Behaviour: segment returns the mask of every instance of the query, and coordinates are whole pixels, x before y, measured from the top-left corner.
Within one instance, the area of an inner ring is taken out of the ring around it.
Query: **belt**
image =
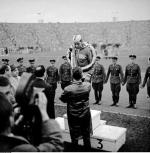
[[[129,75],[131,77],[137,77],[137,75],[131,75],[133,74]]]

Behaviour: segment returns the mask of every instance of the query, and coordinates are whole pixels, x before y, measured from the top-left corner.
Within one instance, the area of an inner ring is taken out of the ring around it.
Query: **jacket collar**
[[[79,81],[75,80],[74,79],[73,84],[82,84],[82,81],[80,79]]]

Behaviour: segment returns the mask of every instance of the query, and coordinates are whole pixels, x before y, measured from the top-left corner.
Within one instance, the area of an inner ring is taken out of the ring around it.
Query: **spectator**
[[[60,98],[60,100],[66,103],[67,103],[67,109],[68,123],[70,131],[70,134],[73,146],[75,146],[78,144],[78,140],[82,135],[83,139],[85,148],[88,152],[91,147],[90,137],[90,133],[93,131],[91,129],[92,125],[91,120],[91,116],[89,104],[89,96],[91,88],[91,86],[89,82],[82,82],[82,70],[79,68],[77,67],[73,69],[73,83],[65,88],[64,87],[64,91]]]
[[[62,137],[60,129],[58,125],[55,120],[50,120],[46,111],[46,107],[47,101],[45,96],[43,93],[39,93],[39,100],[38,98],[39,104],[38,104],[42,117],[42,142],[39,146],[34,146],[31,144],[24,138],[20,136],[13,135],[13,133],[11,133],[11,130],[14,124],[14,117],[13,108],[11,104],[3,93],[0,93],[0,122],[3,123],[0,127],[0,150],[4,152],[32,152],[43,151],[41,152],[48,151],[62,151],[63,149],[63,144]]]
[[[9,79],[4,76],[0,76],[0,92],[3,93],[11,104],[14,104],[15,102],[14,94],[13,94],[11,85]]]
[[[26,68],[23,64],[23,56],[22,58],[18,58],[17,61],[19,64],[17,67],[19,72],[19,76],[20,76],[24,73],[22,72],[26,72]]]
[[[17,67],[14,65],[9,66],[11,67],[11,73],[10,82],[14,90],[14,94],[16,91],[20,80],[20,76],[18,76],[19,73]]]
[[[0,75],[6,76],[8,78],[12,77],[11,76],[11,69],[9,65],[2,65],[0,68]]]
[[[54,119],[55,118],[55,114],[54,103],[52,100],[53,99],[53,95],[51,95],[51,91],[52,89],[50,85],[46,83],[44,79],[45,79],[45,69],[43,65],[39,65],[39,67],[38,65],[35,71],[35,74],[36,78],[32,86],[34,87],[34,90],[43,90],[43,91],[45,94],[47,98],[48,102],[47,106],[47,110],[49,117]]]

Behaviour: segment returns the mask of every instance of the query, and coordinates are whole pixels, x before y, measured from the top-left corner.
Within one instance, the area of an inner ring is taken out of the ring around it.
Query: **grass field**
[[[148,65],[147,63],[147,59],[150,55],[150,20],[146,21],[138,21],[107,23],[75,23],[65,24],[61,23],[33,24],[4,24],[0,23],[0,33],[1,31],[0,40],[0,47],[5,47],[7,46],[11,48],[14,47],[12,40],[15,40],[18,47],[23,47],[32,46],[36,47],[40,44],[43,48],[43,52],[39,53],[27,54],[13,54],[6,56],[0,56],[0,65],[1,63],[1,59],[6,57],[10,60],[10,64],[14,64],[17,65],[16,58],[24,56],[24,64],[28,67],[28,60],[34,57],[36,60],[36,65],[43,64],[46,68],[49,64],[49,60],[52,58],[56,58],[56,66],[59,67],[62,62],[61,56],[65,54],[67,49],[72,43],[72,36],[75,34],[81,34],[86,41],[97,43],[101,42],[116,43],[121,43],[121,47],[119,51],[119,58],[118,62],[122,65],[123,70],[125,70],[125,66],[129,63],[128,55],[132,53],[137,54],[137,60],[136,62],[140,65],[142,73],[142,79],[143,79],[145,71]],[[91,90],[90,99],[90,105],[91,109],[101,110],[102,112],[101,118],[107,121],[107,124],[112,125],[123,127],[127,128],[127,133],[126,144],[118,151],[127,152],[133,151],[134,152],[139,151],[146,152],[150,151],[149,143],[150,145],[150,101],[147,100],[146,88],[142,89],[139,93],[137,99],[137,109],[127,109],[126,107],[128,104],[128,96],[125,85],[122,88],[120,94],[119,107],[110,107],[110,104],[112,104],[112,99],[111,94],[110,85],[108,82],[104,87],[102,98],[102,105],[92,105],[95,101],[94,97],[93,90]],[[59,84],[56,93],[55,101],[56,103],[56,116],[62,116],[66,111],[66,106],[59,99],[62,92]],[[108,67],[111,62],[111,60],[102,59],[101,62],[104,66],[107,72]],[[65,151],[77,151],[72,148],[70,144],[65,144]],[[79,147],[78,151],[82,151],[82,147]],[[92,149],[91,151],[100,151]],[[98,54],[101,51],[97,50]]]
[[[127,128],[127,132],[126,143],[119,151],[125,152],[136,151],[150,151],[150,146],[149,148],[150,140],[150,100],[148,101],[147,99],[146,88],[142,89],[141,88],[137,98],[137,109],[127,109],[126,107],[128,104],[128,95],[126,91],[126,87],[124,85],[120,93],[119,107],[111,107],[110,104],[112,104],[112,100],[110,86],[109,81],[108,83],[104,85],[104,88],[102,98],[102,105],[93,105],[94,101],[95,102],[93,90],[91,90],[90,97],[90,105],[91,109],[101,110],[102,112],[102,119],[106,120],[108,125],[113,125]],[[6,57],[10,59],[10,64],[14,63],[17,64],[16,61],[17,57],[21,57],[22,56],[24,57],[25,64],[27,67],[28,63],[28,59],[32,58],[32,57],[36,58],[36,65],[42,64],[46,66],[46,68],[49,64],[49,59],[53,57],[55,57],[57,60],[56,66],[59,67],[62,61],[61,56],[55,56],[51,54],[47,53],[41,53],[39,54],[31,54],[23,55],[18,54],[14,55],[9,55]],[[61,118],[64,113],[66,113],[66,106],[59,99],[60,96],[62,92],[60,85],[59,83],[56,91],[56,95],[55,99],[56,105],[56,116],[61,116]],[[143,79],[146,67],[148,66],[147,61],[147,57],[149,56],[144,55],[146,56],[139,56],[137,59],[137,63],[140,65],[142,73],[142,79]],[[122,54],[119,58],[118,62],[122,65],[123,69],[124,70],[129,61],[128,56]],[[65,151],[82,151],[83,148],[79,146],[78,150],[74,150],[69,143],[65,143]],[[101,62],[104,66],[107,73],[108,66],[111,62],[111,60],[108,60],[102,59]],[[100,150],[93,149],[90,151],[98,151]],[[0,57],[0,59],[2,58],[4,57]]]
[[[107,111],[112,111],[112,110],[116,112],[120,111],[126,113],[140,115],[146,115],[150,116],[149,114],[150,106],[150,102],[148,102],[146,92],[146,88],[143,89],[139,92],[137,100],[137,104],[138,110],[126,109],[125,108],[128,104],[128,95],[126,91],[126,87],[124,85],[122,88],[120,95],[120,103],[119,101],[120,107],[116,108],[116,107],[113,108],[109,106],[112,102],[110,87],[109,81],[108,83],[104,85],[104,87],[102,99],[102,106],[98,106],[99,107],[97,108],[101,108]],[[17,65],[16,59],[23,56],[25,65],[28,66],[28,61],[29,59],[34,57],[36,60],[36,65],[43,64],[46,68],[49,64],[49,59],[53,58],[57,59],[56,65],[59,69],[59,67],[62,62],[61,56],[56,56],[56,54],[44,53],[40,53],[36,54],[21,54],[9,55],[6,57],[10,59],[10,64],[14,63],[15,64]],[[140,65],[142,73],[142,80],[144,77],[145,69],[146,69],[148,65],[147,62],[147,58],[150,53],[149,53],[145,51],[146,54],[143,56],[138,56],[136,62]],[[119,55],[119,58],[118,63],[122,64],[123,70],[125,70],[125,66],[129,63],[129,59],[127,54],[126,56],[122,50],[120,57]],[[104,66],[106,71],[107,72],[109,64],[111,64],[111,60],[102,59],[101,62]],[[62,103],[59,101],[59,97],[62,91],[60,87],[60,85],[59,84],[57,89],[56,96],[56,100],[54,100],[58,103]],[[96,108],[94,107],[98,107],[91,104],[94,103],[94,98],[93,89],[91,92],[90,101],[91,107]],[[0,60],[5,57],[0,56]],[[138,53],[140,55],[139,50]]]

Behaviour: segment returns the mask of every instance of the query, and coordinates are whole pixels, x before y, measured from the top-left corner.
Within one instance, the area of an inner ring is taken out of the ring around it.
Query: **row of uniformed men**
[[[112,63],[109,67],[108,70],[107,75],[106,75],[104,67],[100,63],[100,59],[101,59],[98,55],[96,58],[96,63],[95,63],[91,79],[92,83],[92,86],[94,90],[95,98],[96,102],[93,104],[101,104],[102,93],[103,89],[103,84],[107,83],[110,75],[110,83],[111,87],[113,104],[110,106],[118,106],[119,98],[119,94],[121,90],[121,83],[123,86],[126,82],[127,83],[126,88],[129,95],[129,104],[128,108],[136,108],[135,104],[136,104],[137,95],[139,91],[139,85],[143,88],[147,81],[147,93],[150,98],[150,66],[147,68],[143,82],[143,84],[141,84],[141,72],[140,67],[139,65],[135,63],[136,55],[130,55],[129,58],[131,59],[131,63],[127,65],[125,71],[125,76],[123,73],[122,66],[117,63],[118,57],[113,57],[112,59]],[[50,59],[51,66],[48,67],[46,71],[46,80],[52,87],[54,91],[56,90],[57,86],[57,82],[61,82],[61,88],[63,89],[70,84],[71,84],[72,80],[72,69],[70,64],[67,60],[67,56],[63,56],[64,63],[60,66],[59,71],[58,70],[55,65],[55,59]],[[18,68],[19,74],[21,76],[23,72],[27,71],[28,72],[33,74],[36,68],[35,63],[35,59],[30,59],[29,61],[31,65],[30,67],[26,68],[23,64],[23,58],[18,58],[17,61],[19,64],[17,68]],[[8,59],[4,59],[7,61],[3,64],[8,64]],[[150,57],[149,60],[150,62]]]
[[[92,85],[94,90],[95,96],[96,101],[95,104],[100,104],[101,99],[102,95],[103,85],[105,83],[107,83],[109,76],[111,73],[110,82],[112,94],[113,104],[110,106],[118,106],[119,98],[119,94],[121,90],[121,84],[124,85],[126,84],[126,89],[129,95],[129,106],[126,107],[129,108],[136,108],[135,103],[136,105],[137,95],[139,92],[139,85],[142,89],[145,85],[147,81],[147,91],[149,98],[150,96],[150,66],[147,68],[143,82],[142,84],[141,76],[141,72],[140,67],[139,65],[135,63],[136,55],[132,55],[134,54],[128,56],[130,57],[131,63],[127,65],[125,71],[125,76],[123,73],[122,66],[117,63],[118,57],[113,57],[112,60],[112,64],[109,66],[108,71],[106,76],[104,68],[99,62],[101,57],[97,57],[97,61],[95,65],[94,70],[92,77]],[[149,60],[150,62],[150,57]]]

